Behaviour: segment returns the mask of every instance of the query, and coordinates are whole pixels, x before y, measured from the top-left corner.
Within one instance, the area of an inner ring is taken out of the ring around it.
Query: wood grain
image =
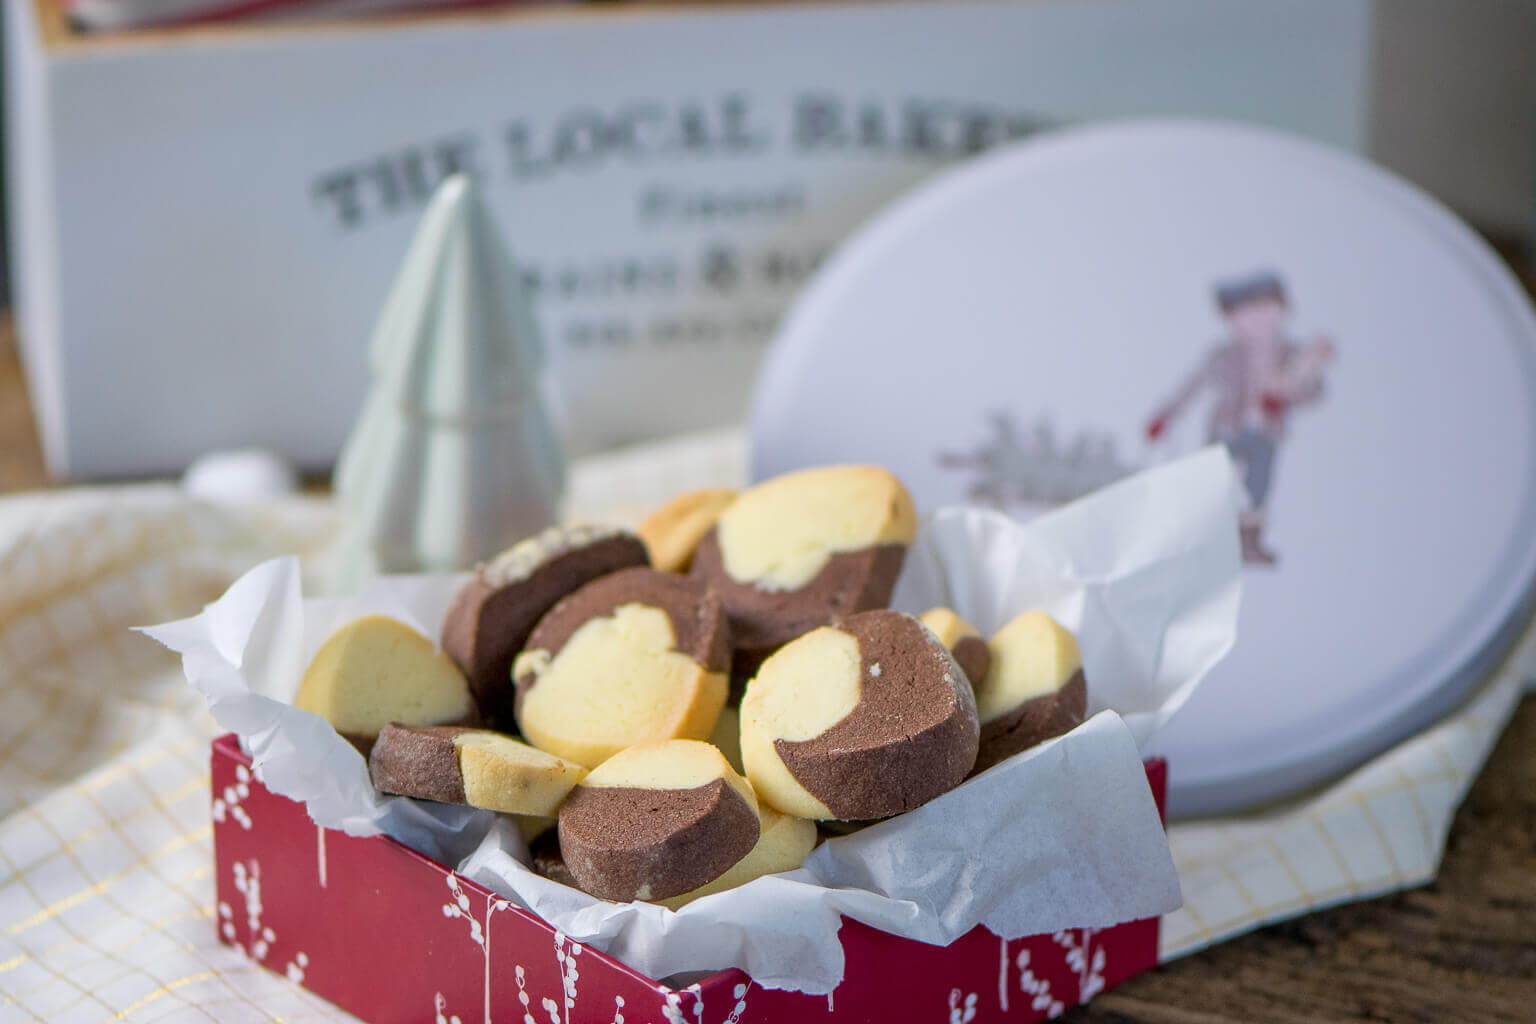
[[[1304,1022],[1358,1020],[1479,1024],[1536,1022],[1536,698],[1526,697],[1453,823],[1446,856],[1436,882],[1424,888],[1316,913],[1227,942],[1134,979],[1063,1018],[1076,1024],[1173,1024],[1300,1024]]]
[[[8,313],[0,312],[0,493],[44,487],[49,481],[43,462],[32,410],[19,360],[13,320]]]

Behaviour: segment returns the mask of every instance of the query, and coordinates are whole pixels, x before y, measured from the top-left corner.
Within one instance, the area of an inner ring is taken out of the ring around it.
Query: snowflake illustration
[[[295,956],[293,960],[287,964],[285,973],[290,980],[297,984],[302,984],[305,976],[305,971],[310,961],[304,952],[300,951]]]
[[[232,818],[244,829],[248,831],[252,828],[252,820],[242,804],[250,792],[251,773],[245,765],[238,765],[236,769],[237,783],[225,788],[222,795],[214,799],[211,812],[213,821],[221,824],[228,818]]]
[[[1030,966],[1030,951],[1026,948],[1019,951],[1016,962],[1020,973],[1020,989],[1032,998],[1031,1007],[1035,1012],[1044,1012],[1049,1019],[1062,1015],[1065,1009],[1063,1002],[1054,998],[1049,979],[1036,977]]]
[[[1095,946],[1092,940],[1096,933],[1095,929],[1082,929],[1076,934],[1081,936],[1080,940],[1068,931],[1058,932],[1053,935],[1053,940],[1066,951],[1066,964],[1079,976],[1079,1003],[1086,1003],[1105,988],[1103,973],[1106,963],[1106,955],[1102,946]]]
[[[1041,504],[1053,505],[1074,499],[1130,474],[1136,468],[1119,461],[1113,436],[1106,432],[1084,431],[1066,442],[1059,440],[1050,421],[1042,416],[1027,431],[1020,428],[1010,413],[998,409],[985,414],[992,437],[964,452],[941,452],[936,459],[942,468],[971,471],[973,477],[966,490],[970,500],[1007,510],[1011,506]]]
[[[612,1024],[624,1024],[625,1018],[622,1012],[625,1002],[624,997],[617,994],[614,998],[615,1006],[614,1015],[612,1020]]]
[[[962,989],[954,988],[950,990],[948,1002],[949,1008],[949,1024],[968,1024],[976,1017],[978,997],[976,993],[965,993],[962,1002]]]

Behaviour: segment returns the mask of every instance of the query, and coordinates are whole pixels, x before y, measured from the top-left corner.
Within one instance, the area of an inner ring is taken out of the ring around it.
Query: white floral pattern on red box
[[[845,980],[829,998],[757,987],[739,970],[722,971],[680,989],[670,988],[572,940],[527,911],[388,838],[355,838],[314,826],[302,805],[269,792],[254,776],[234,737],[226,735],[212,746],[212,779],[219,932],[224,943],[372,1024],[429,1020],[437,1024],[569,1024],[596,1020],[622,1024],[759,1024],[824,1020],[928,1020],[953,1024],[1044,1021],[1155,964],[1159,922],[1147,919],[1103,930],[1082,929],[1006,942],[980,927],[947,947],[929,946],[845,920],[841,933],[846,959]],[[1166,772],[1161,762],[1148,763],[1148,778],[1161,808]]]

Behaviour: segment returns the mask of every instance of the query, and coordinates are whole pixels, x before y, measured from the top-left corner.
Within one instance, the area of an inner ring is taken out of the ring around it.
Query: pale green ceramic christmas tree
[[[362,412],[347,441],[337,467],[334,487],[346,521],[340,576],[344,585],[354,585],[368,573],[434,571],[468,568],[555,521],[564,484],[564,466],[541,335],[520,275],[472,181],[462,175],[446,180],[428,205],[374,332],[370,358],[372,384]]]

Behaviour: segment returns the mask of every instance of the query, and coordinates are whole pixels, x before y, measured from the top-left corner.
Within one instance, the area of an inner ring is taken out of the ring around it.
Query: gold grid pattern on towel
[[[280,552],[315,552],[332,534],[332,514],[317,502],[294,501],[263,509],[222,509],[187,501],[171,488],[73,492],[8,500],[0,517],[0,1021],[306,1021],[350,1019],[323,1002],[216,942],[207,767],[211,723],[182,680],[175,659],[128,627],[188,615],[219,594],[241,571]]]
[[[1526,681],[1536,674],[1536,627],[1532,625],[1503,664],[1459,711],[1430,729],[1383,754],[1327,788],[1280,805],[1228,819],[1174,824],[1168,832],[1183,891],[1184,907],[1163,919],[1160,956],[1165,960],[1187,954],[1238,933],[1314,909],[1425,883],[1434,877],[1454,812],[1513,712]]]

